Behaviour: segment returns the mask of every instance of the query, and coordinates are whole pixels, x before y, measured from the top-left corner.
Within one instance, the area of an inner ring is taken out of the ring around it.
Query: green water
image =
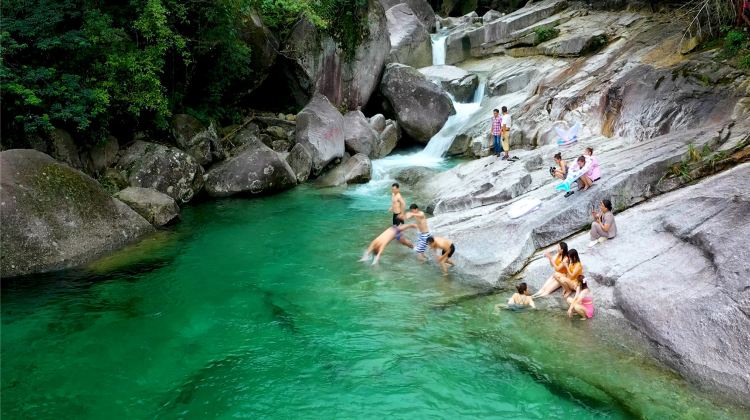
[[[252,200],[224,200],[185,208],[181,225],[95,265],[91,269],[2,284],[2,418],[325,418],[677,418],[733,418],[748,414],[713,404],[674,375],[652,364],[639,350],[605,338],[596,319],[590,322],[568,320],[562,313],[544,311],[492,314],[493,306],[507,295],[463,299],[480,291],[461,275],[441,276],[436,265],[418,265],[410,251],[394,243],[387,249],[381,266],[373,267],[357,261],[366,243],[389,223],[387,192],[371,198],[302,188],[274,197]]]

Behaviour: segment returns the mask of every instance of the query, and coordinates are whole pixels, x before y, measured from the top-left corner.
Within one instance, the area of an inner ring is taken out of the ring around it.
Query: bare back
[[[445,238],[439,237],[433,237],[434,241],[438,248],[442,250],[447,253],[449,254],[452,243],[451,241]]]

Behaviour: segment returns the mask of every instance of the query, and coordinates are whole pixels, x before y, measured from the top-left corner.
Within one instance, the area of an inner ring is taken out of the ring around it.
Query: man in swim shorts
[[[406,204],[400,192],[400,187],[398,183],[393,183],[391,188],[392,198],[392,203],[389,209],[392,213],[392,225],[398,226],[404,223],[402,216],[406,207]],[[413,244],[404,236],[400,235],[397,239],[401,244],[410,248],[413,248]]]
[[[429,237],[426,241],[427,245],[434,250],[442,249],[442,254],[437,259],[438,263],[439,263],[444,274],[447,275],[448,271],[448,266],[454,265],[453,261],[449,259],[454,255],[456,249],[454,244],[448,239],[440,237]]]
[[[371,242],[360,260],[361,261],[367,261],[373,253],[375,256],[372,263],[374,265],[378,263],[381,255],[388,244],[395,239],[397,240],[402,239],[402,232],[409,229],[416,228],[416,224],[403,224],[399,226],[392,226],[388,228]]]
[[[414,249],[419,259],[423,261],[425,260],[424,253],[427,247],[427,239],[431,237],[425,214],[420,210],[416,204],[410,204],[410,211],[406,213],[402,217],[403,221],[414,217],[419,233],[416,244],[414,245]]]

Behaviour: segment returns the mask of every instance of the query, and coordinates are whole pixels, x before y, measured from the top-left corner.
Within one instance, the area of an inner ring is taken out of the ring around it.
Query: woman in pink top
[[[601,175],[600,172],[600,168],[599,163],[597,159],[593,157],[593,150],[590,146],[585,149],[584,155],[588,156],[591,160],[591,164],[589,169],[586,175],[592,182],[599,180]]]
[[[574,312],[578,314],[584,319],[591,319],[594,315],[593,299],[584,276],[580,275],[578,278],[578,286],[575,295],[571,298],[567,298],[567,302],[570,304],[567,314],[571,318]]]

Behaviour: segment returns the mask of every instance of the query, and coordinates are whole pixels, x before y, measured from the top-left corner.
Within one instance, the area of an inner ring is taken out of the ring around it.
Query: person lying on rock
[[[426,241],[427,245],[436,252],[436,257],[439,264],[444,275],[448,275],[448,267],[454,265],[454,262],[450,259],[455,252],[456,248],[454,244],[448,239],[440,237],[429,237]],[[440,256],[437,255],[437,249],[443,250]]]
[[[567,313],[571,318],[574,311],[580,315],[584,319],[591,319],[594,315],[593,297],[590,290],[588,287],[587,282],[583,275],[578,277],[578,285],[574,296],[567,299],[569,306]]]
[[[599,180],[601,176],[600,166],[597,158],[593,157],[593,148],[587,147],[584,152],[584,156],[588,157],[590,161],[590,166],[588,171],[586,174],[593,183]]]
[[[399,217],[403,220],[407,220],[413,218],[415,219],[417,227],[420,233],[414,246],[414,249],[418,257],[421,261],[425,261],[426,257],[424,256],[427,246],[427,239],[431,237],[425,214],[418,208],[417,204],[410,204],[410,211]]]
[[[406,204],[400,192],[400,187],[398,183],[393,183],[391,188],[392,198],[392,202],[389,211],[392,212],[392,225],[398,226],[404,223],[401,217],[406,209]],[[413,249],[413,244],[404,235],[400,235],[399,242],[408,247]]]
[[[557,178],[563,180],[567,177],[568,171],[568,167],[567,163],[563,160],[560,152],[558,152],[553,157],[556,164],[559,168],[553,168],[555,167],[550,168],[551,175]]]
[[[554,271],[552,275],[548,278],[544,284],[532,297],[545,297],[557,290],[560,286],[554,277],[554,273],[561,273],[566,274],[567,270],[563,264],[563,262],[568,260],[568,246],[566,242],[561,241],[556,248],[556,253],[554,256],[548,251],[544,253]]]
[[[360,260],[361,261],[367,261],[374,253],[375,255],[372,264],[376,265],[386,247],[393,239],[400,240],[403,232],[409,229],[416,228],[417,224],[403,224],[398,226],[394,225],[388,228],[371,242]]]
[[[576,170],[582,171],[585,173],[579,177],[576,182],[578,183],[579,190],[585,191],[592,186],[593,182],[587,175],[591,165],[590,160],[586,156],[582,155],[577,159],[576,163],[577,167]]]
[[[591,226],[590,233],[591,241],[588,246],[592,247],[599,243],[615,237],[617,233],[617,229],[614,216],[612,212],[612,202],[608,199],[603,199],[599,205],[599,212],[592,208],[592,216],[594,220]]]

